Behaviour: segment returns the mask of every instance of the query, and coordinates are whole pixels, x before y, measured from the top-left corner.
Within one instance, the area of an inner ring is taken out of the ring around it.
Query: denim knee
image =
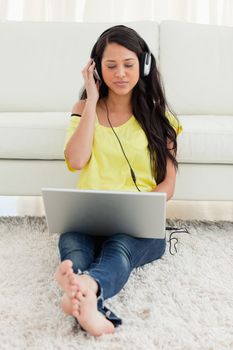
[[[132,263],[132,256],[131,252],[130,245],[131,236],[126,234],[120,233],[118,233],[113,235],[107,240],[106,245],[112,246],[113,251],[116,251],[120,253],[120,255],[117,255],[121,257],[122,263],[128,270],[128,268],[132,269],[133,268]]]
[[[88,268],[94,257],[92,246],[91,242],[88,242],[88,238],[83,236],[83,234],[75,232],[68,232],[60,235],[58,245],[60,253],[61,261],[68,259],[73,262],[73,269],[76,274],[78,270],[84,270]]]
[[[62,233],[59,238],[58,245],[60,253],[61,259],[62,261],[66,259],[67,254],[69,254],[72,250],[74,238],[74,233],[72,232],[68,232],[66,233]]]
[[[142,238],[134,237],[130,235],[119,233],[121,234],[116,234],[112,236],[112,240],[115,244],[115,247],[119,247],[123,257],[125,255],[130,263],[130,267],[132,268],[140,266],[158,259],[162,257],[165,252],[166,248],[166,239],[158,239]]]

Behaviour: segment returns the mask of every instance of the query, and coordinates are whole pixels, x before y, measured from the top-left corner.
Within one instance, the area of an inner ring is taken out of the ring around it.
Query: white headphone
[[[151,67],[151,53],[149,52],[144,52],[141,58],[141,68],[140,66],[141,72],[141,76],[144,77],[149,75]]]

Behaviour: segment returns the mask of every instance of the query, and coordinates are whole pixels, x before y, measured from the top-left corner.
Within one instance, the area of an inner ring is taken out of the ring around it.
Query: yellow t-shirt
[[[103,126],[98,122],[98,118],[96,118],[93,144],[91,157],[88,162],[81,171],[78,183],[76,188],[83,189],[109,190],[124,191],[137,191],[131,176],[129,166],[123,154],[119,143],[111,128]],[[136,182],[141,191],[152,191],[156,186],[156,182],[151,172],[150,161],[150,157],[148,147],[148,141],[146,135],[134,116],[132,116],[127,122],[118,127],[113,127],[120,140],[126,155],[136,176]],[[72,115],[67,129],[65,147],[67,143],[79,124],[81,117]],[[182,131],[182,127],[177,120],[172,114],[167,113],[167,117],[178,135]],[[66,160],[67,167],[71,172],[76,170],[72,169]]]

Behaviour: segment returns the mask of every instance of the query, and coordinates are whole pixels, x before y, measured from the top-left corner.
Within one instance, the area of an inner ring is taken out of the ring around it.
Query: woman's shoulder
[[[82,117],[81,116],[86,103],[86,100],[80,100],[76,102],[73,107],[71,113],[72,117],[74,114],[74,116],[78,116]]]

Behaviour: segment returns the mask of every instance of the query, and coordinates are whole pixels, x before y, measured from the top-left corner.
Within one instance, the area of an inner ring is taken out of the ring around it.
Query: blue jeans
[[[99,289],[97,303],[99,311],[116,326],[120,324],[122,320],[104,306],[104,300],[116,295],[123,287],[127,281],[133,269],[140,266],[148,263],[160,258],[164,254],[166,246],[166,239],[150,239],[138,238],[125,234],[121,233],[110,236],[93,236],[76,232],[62,233],[59,240],[59,248],[61,261],[69,259],[73,262],[73,269],[76,274],[88,274],[98,283]]]

